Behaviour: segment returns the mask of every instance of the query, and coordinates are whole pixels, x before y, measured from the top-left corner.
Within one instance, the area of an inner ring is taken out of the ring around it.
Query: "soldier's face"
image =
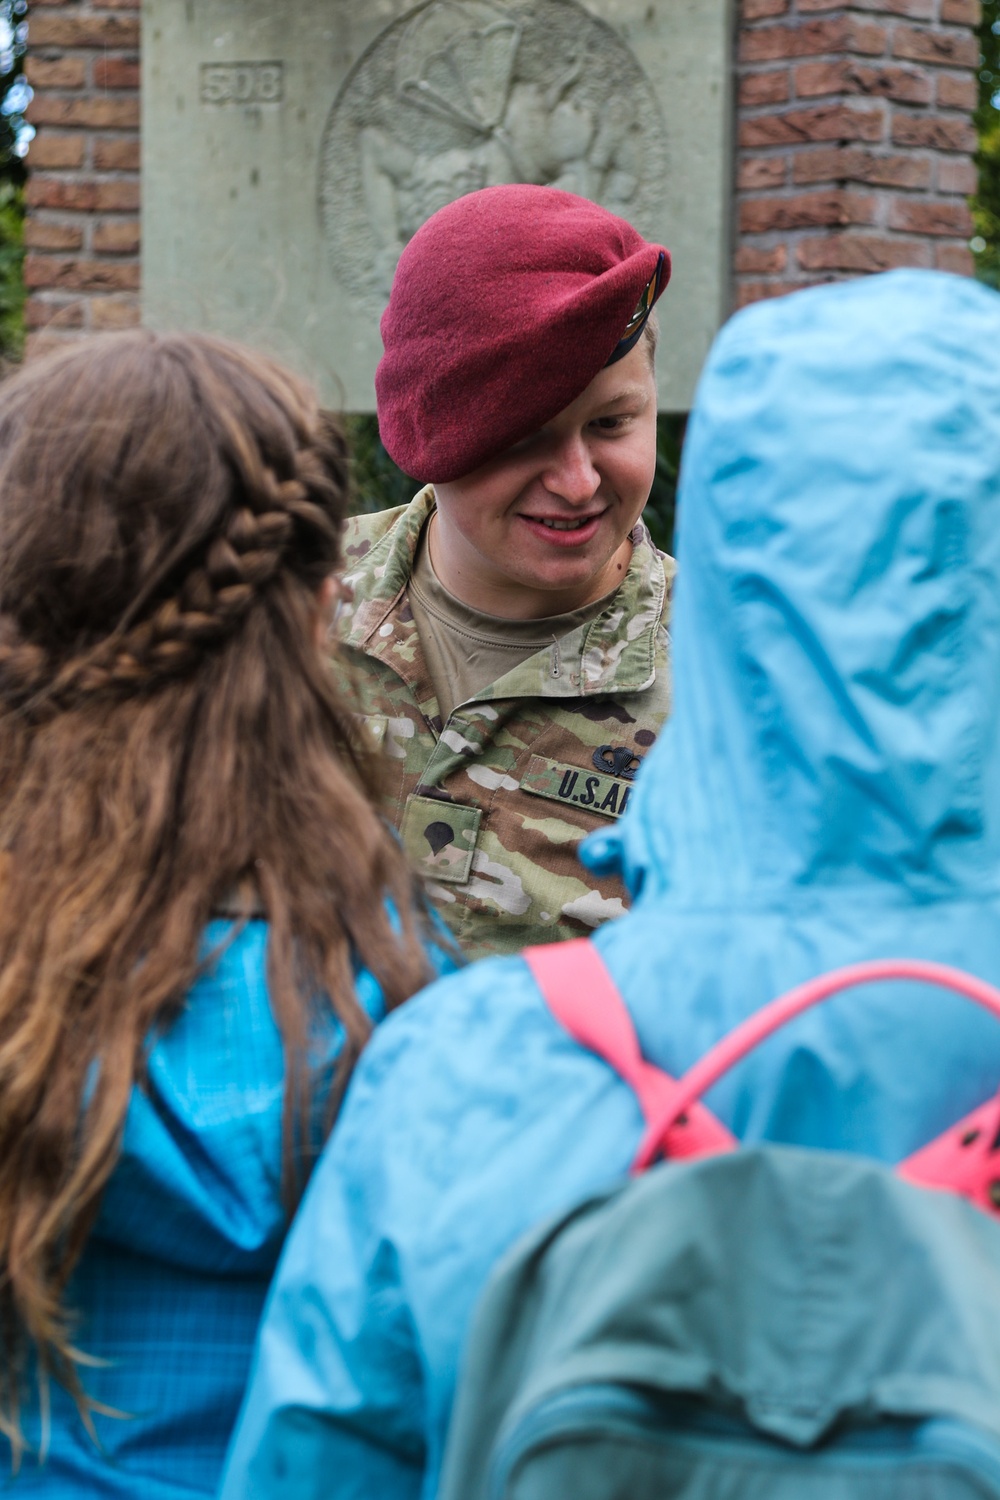
[[[485,612],[509,618],[538,618],[580,608],[610,592],[623,578],[630,554],[629,534],[645,504],[653,481],[656,453],[656,389],[649,346],[643,339],[626,357],[600,372],[582,394],[542,429],[459,480],[435,486],[439,514],[431,534],[431,557],[442,584],[461,599]]]

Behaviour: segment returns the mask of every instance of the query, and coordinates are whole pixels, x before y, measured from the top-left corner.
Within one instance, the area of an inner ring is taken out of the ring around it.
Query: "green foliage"
[[[25,156],[33,130],[24,120],[24,112],[31,97],[31,91],[22,75],[27,36],[27,0],[0,0],[0,359],[18,359],[23,351],[25,291],[23,277],[23,251]]]
[[[374,415],[348,415],[344,420],[352,452],[352,513],[365,514],[391,508],[408,503],[416,491],[417,485],[397,468],[382,445],[378,431],[377,420]]]
[[[33,94],[23,75],[23,63],[26,50],[28,0],[0,0],[0,176],[4,180],[24,181],[23,159],[34,130],[24,122],[24,112]]]
[[[368,513],[406,504],[416,491],[416,485],[395,466],[380,442],[376,418],[372,415],[350,415],[344,419],[352,450],[352,470],[353,480],[352,511],[356,514]],[[657,546],[670,552],[673,534],[676,487],[686,416],[667,416],[660,414],[657,424],[657,460],[654,481],[644,518]]]
[[[982,55],[979,79],[980,95],[976,118],[980,141],[977,163],[979,170],[979,190],[972,204],[975,230],[973,243],[977,276],[1000,290],[1000,0],[984,0],[982,21],[979,30]]]
[[[24,206],[23,188],[17,183],[0,179],[0,357],[7,359],[19,359],[23,351],[24,335],[24,308],[26,296],[23,278],[23,240]]]
[[[657,419],[657,456],[655,476],[643,518],[657,547],[664,552],[672,553],[675,516],[676,494],[682,448],[687,422],[687,414],[669,415],[660,413]]]

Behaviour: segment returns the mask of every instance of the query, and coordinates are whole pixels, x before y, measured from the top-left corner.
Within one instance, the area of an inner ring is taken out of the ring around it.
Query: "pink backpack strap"
[[[995,1218],[1000,1210],[1000,1156],[997,1149],[1000,1136],[1000,1093],[976,1109],[933,1141],[907,1158],[895,1168],[900,1177],[919,1186],[952,1192],[965,1198]]]
[[[522,954],[555,1018],[579,1044],[603,1058],[635,1092],[647,1127],[667,1113],[677,1084],[671,1076],[643,1059],[631,1016],[601,956],[589,939],[579,939],[525,950]],[[699,1102],[679,1115],[661,1140],[662,1153],[671,1159],[732,1150],[737,1144],[734,1136]]]
[[[695,1101],[733,1066],[769,1036],[802,1012],[852,986],[882,981],[909,980],[943,988],[966,997],[1000,1019],[1000,989],[964,971],[932,961],[890,958],[857,963],[819,976],[792,989],[748,1017],[706,1053],[673,1088],[661,1116],[652,1118],[636,1158],[635,1170],[641,1170],[658,1158],[660,1140],[669,1140],[677,1113],[690,1111]],[[912,1184],[954,1192],[995,1216],[1000,1210],[1000,1093],[897,1166],[897,1173]]]

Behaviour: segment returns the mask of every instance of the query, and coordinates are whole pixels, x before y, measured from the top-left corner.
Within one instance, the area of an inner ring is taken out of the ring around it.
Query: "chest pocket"
[[[603,774],[535,755],[531,759],[520,783],[523,791],[592,813],[617,818],[625,811],[632,788],[631,783],[612,775]]]
[[[412,863],[425,875],[440,883],[464,884],[468,881],[482,817],[481,809],[415,795],[407,798],[400,830],[405,849]]]

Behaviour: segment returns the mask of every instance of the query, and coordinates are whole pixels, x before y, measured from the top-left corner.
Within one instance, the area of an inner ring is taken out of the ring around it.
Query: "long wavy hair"
[[[391,1009],[429,978],[412,886],[402,852],[373,809],[378,767],[360,748],[348,706],[339,699],[317,642],[320,588],[337,565],[347,485],[344,441],[296,377],[235,345],[205,337],[131,332],[85,343],[29,366],[0,388],[0,1427],[18,1448],[20,1399],[31,1353],[42,1385],[53,1375],[70,1389],[87,1415],[65,1293],[119,1150],[131,1090],[142,1078],[147,1045],[174,1019],[203,961],[204,928],[221,906],[268,919],[267,978],[286,1057],[285,1175],[294,1197],[311,1113],[309,1037],[319,1010],[334,1014],[345,1032],[329,1118],[371,1029],[352,985],[355,962],[375,974]]]

